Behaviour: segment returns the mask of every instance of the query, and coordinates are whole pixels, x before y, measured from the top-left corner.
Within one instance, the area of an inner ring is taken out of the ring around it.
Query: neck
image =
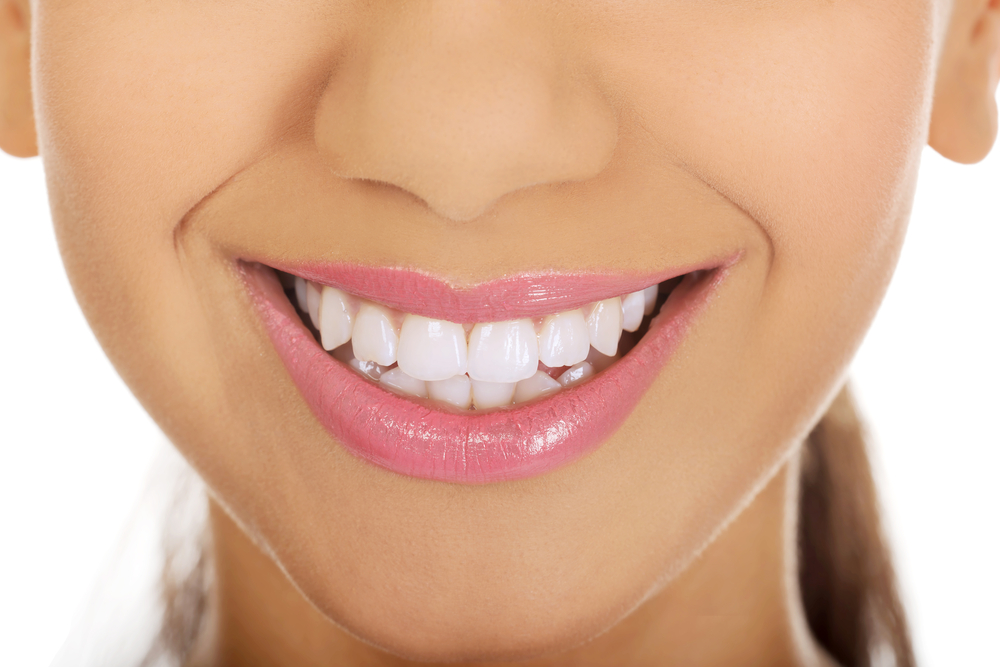
[[[684,573],[609,631],[582,646],[554,656],[518,663],[521,667],[644,665],[670,666],[793,665],[813,667],[828,664],[809,637],[799,601],[796,555],[796,536],[798,459],[788,464]],[[270,559],[261,552],[213,500],[210,511],[216,575],[208,627],[194,651],[188,667],[304,665],[405,665],[409,662],[380,651],[345,633],[313,608]]]

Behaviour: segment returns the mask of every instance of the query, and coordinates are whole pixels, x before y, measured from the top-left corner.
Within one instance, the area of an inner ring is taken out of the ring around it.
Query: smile
[[[460,289],[413,271],[336,265],[273,268],[246,262],[241,268],[271,341],[313,413],[334,438],[363,459],[400,474],[439,481],[480,484],[540,475],[580,458],[606,440],[628,416],[686,334],[693,319],[724,276],[726,267],[721,264],[671,271],[659,276],[527,275]]]

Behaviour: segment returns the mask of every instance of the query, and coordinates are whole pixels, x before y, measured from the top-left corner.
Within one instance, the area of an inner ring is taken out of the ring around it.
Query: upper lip
[[[493,322],[536,317],[581,307],[593,302],[631,293],[694,271],[711,269],[730,264],[734,258],[706,260],[682,267],[674,267],[654,273],[575,273],[555,272],[521,273],[467,286],[454,284],[418,270],[399,267],[375,267],[333,263],[306,263],[295,265],[262,261],[273,268],[322,284],[339,288],[356,296],[386,305],[401,311],[430,318],[463,323]]]

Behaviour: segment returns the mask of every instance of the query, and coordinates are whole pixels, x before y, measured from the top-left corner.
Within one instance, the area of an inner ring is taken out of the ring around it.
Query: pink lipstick
[[[734,259],[644,276],[619,276],[542,274],[524,275],[462,288],[415,271],[334,265],[281,266],[281,270],[409,313],[454,322],[493,322],[533,317],[574,308],[674,278],[678,279],[656,315],[644,322],[639,342],[618,361],[583,382],[528,402],[490,410],[458,410],[422,397],[400,395],[349,368],[324,350],[287,297],[275,271],[258,263],[241,263],[247,287],[275,349],[314,415],[336,441],[363,460],[400,474],[437,481],[476,484],[521,479],[543,474],[577,460],[596,448],[619,428],[684,338],[694,320],[710,300]]]

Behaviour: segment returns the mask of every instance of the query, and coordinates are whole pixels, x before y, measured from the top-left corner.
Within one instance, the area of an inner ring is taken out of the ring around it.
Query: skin
[[[209,626],[190,661],[196,665],[403,664],[405,660],[593,665],[824,664],[805,630],[793,573],[797,449],[835,393],[887,287],[903,239],[921,148],[928,141],[948,158],[974,162],[988,153],[997,132],[995,92],[1000,71],[1000,2],[912,0],[659,2],[371,2],[131,3],[115,0],[0,0],[0,147],[13,155],[43,154],[60,250],[81,305],[110,359],[150,413],[210,486],[217,575]],[[650,271],[737,254],[741,257],[690,335],[621,429],[593,454],[551,474],[515,483],[467,487],[402,478],[357,460],[333,442],[307,409],[271,346],[232,267],[237,257],[413,266],[464,285],[532,269]]]

